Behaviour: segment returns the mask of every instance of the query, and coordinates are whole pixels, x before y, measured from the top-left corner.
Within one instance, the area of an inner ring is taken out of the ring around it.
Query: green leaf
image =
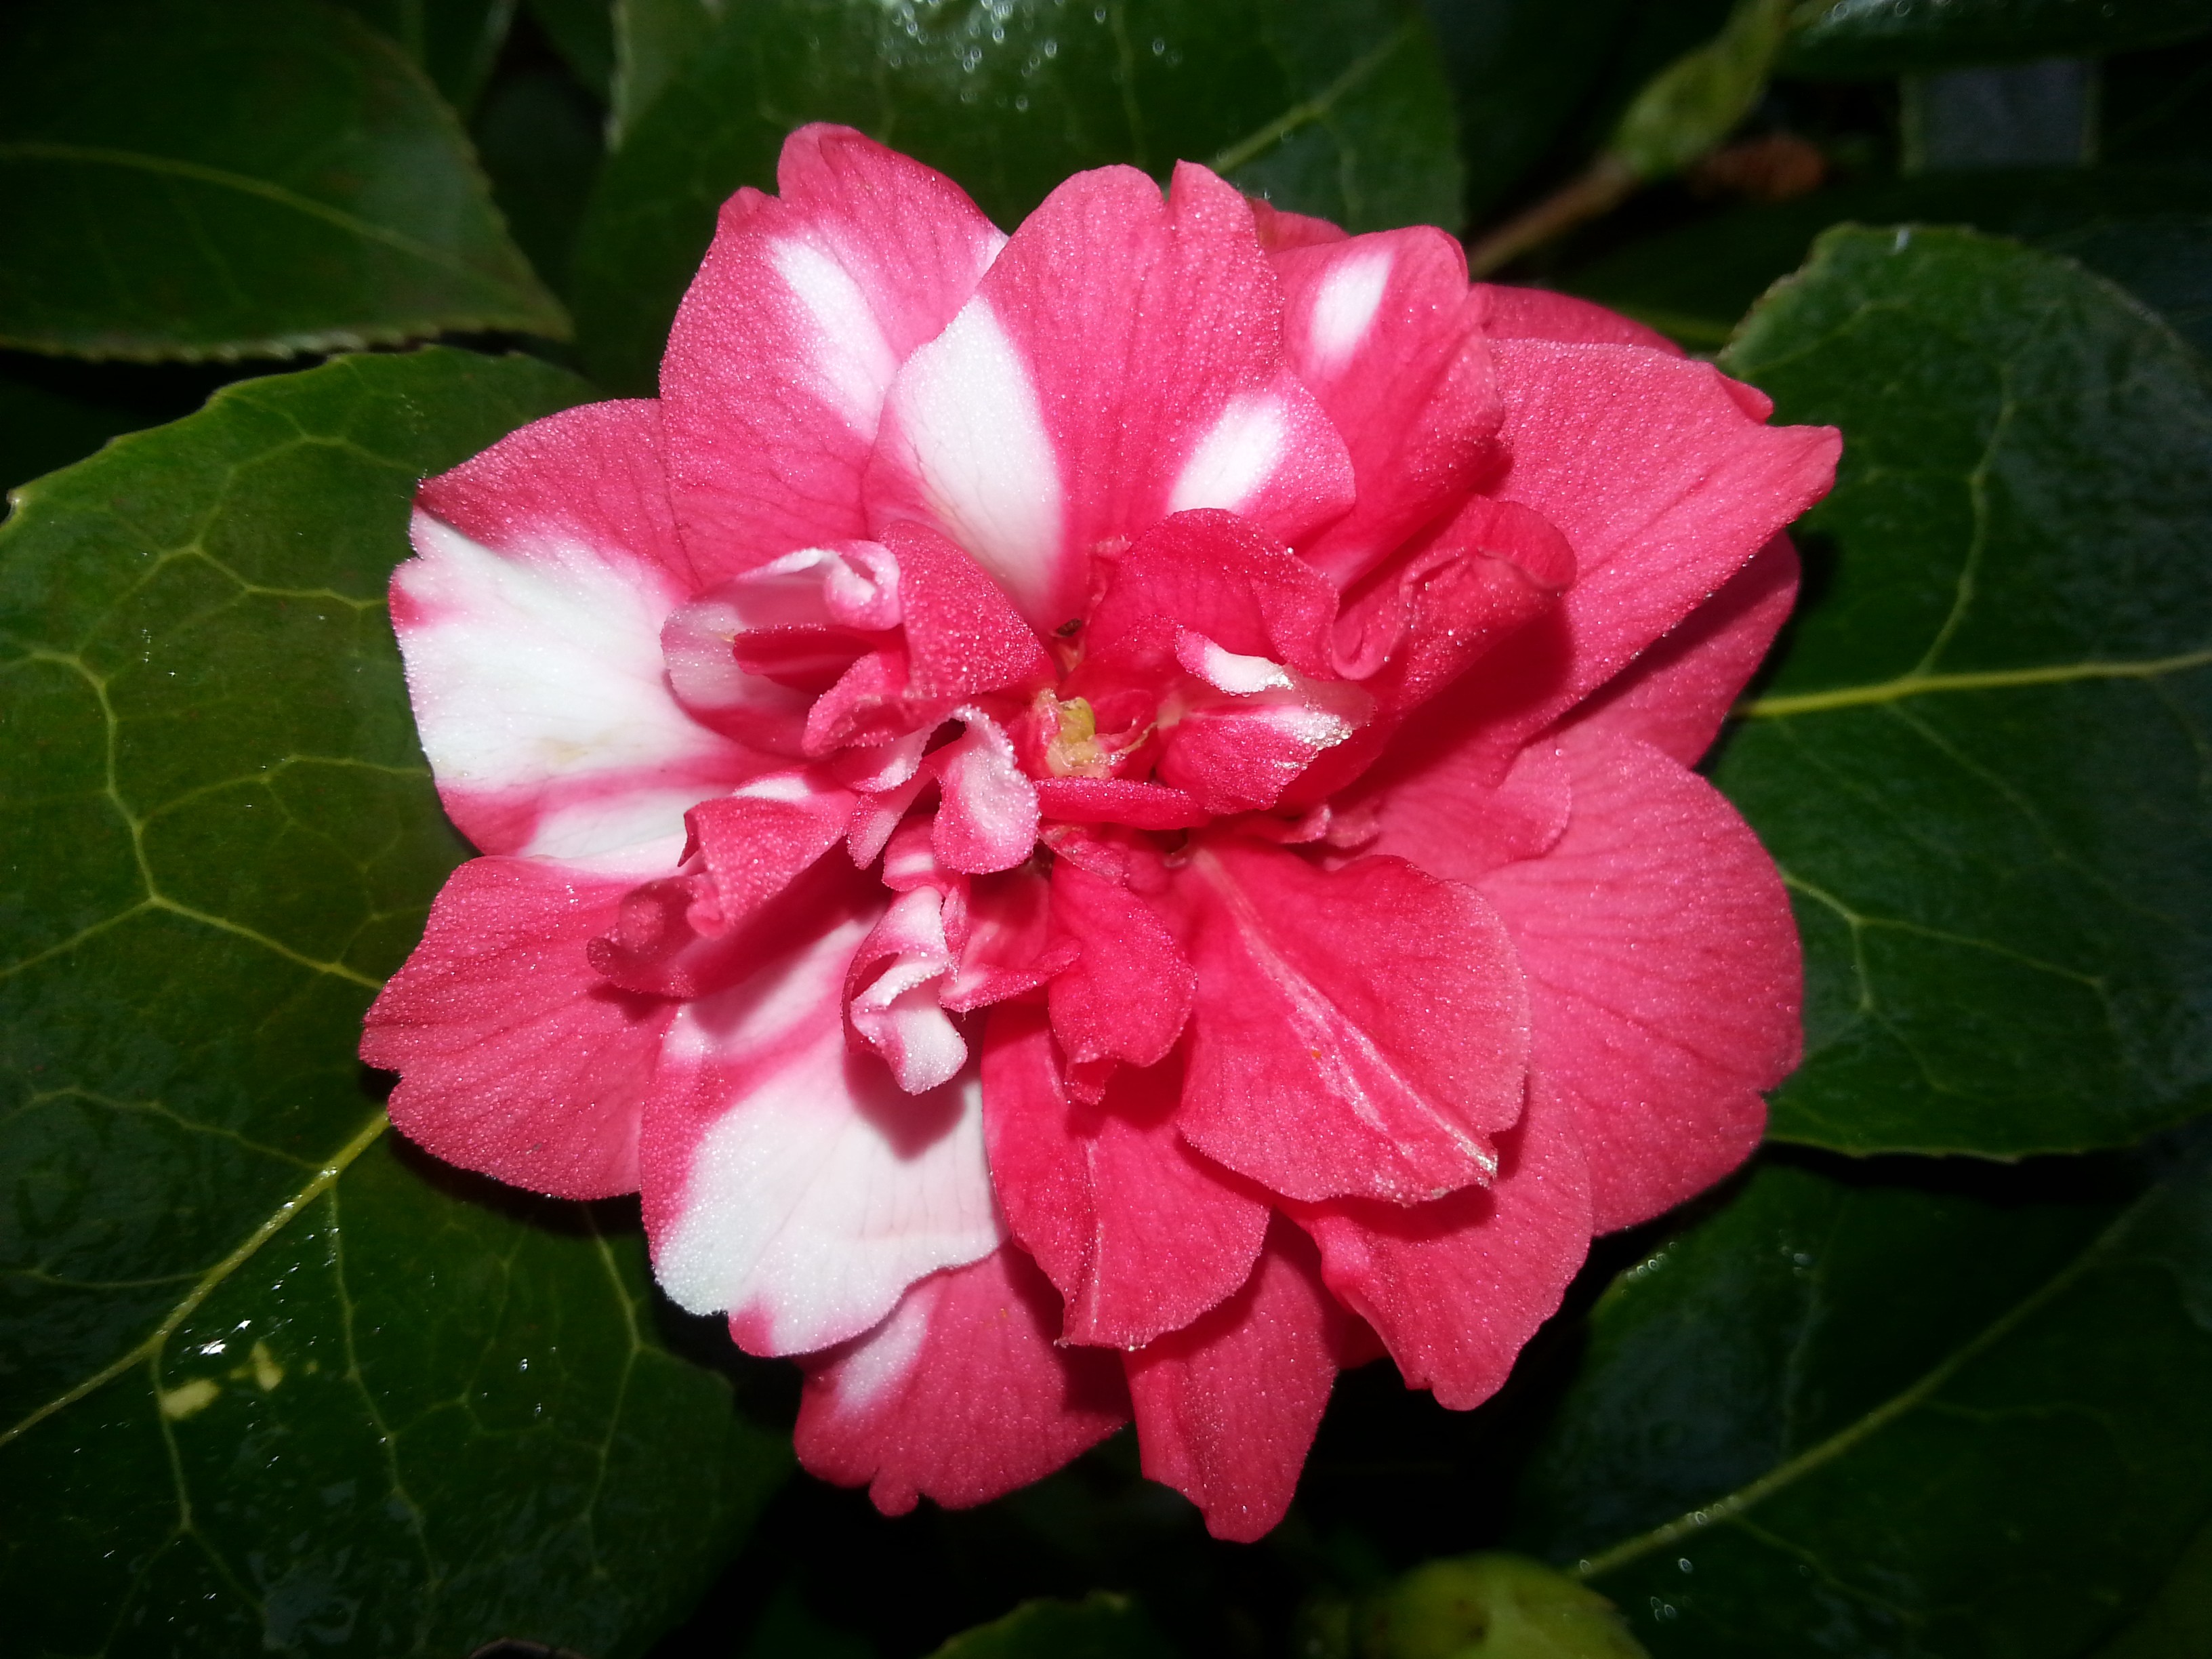
[[[1578,1569],[1624,1610],[1656,1656],[1765,1659],[1775,1653],[2069,1659],[2149,1599],[2212,1505],[2212,1175],[2200,1163],[2115,1217],[2103,1202],[2041,1197],[2015,1179],[1983,1196],[1940,1190],[1918,1170],[1892,1184],[1783,1165],[1761,1168],[1715,1214],[1619,1279],[1593,1313],[1585,1360],[1529,1470],[1520,1541]]]
[[[364,358],[224,388],[204,410],[23,489],[0,541],[0,1601],[26,1650],[77,1655],[155,1642],[169,1651],[457,1655],[506,1633],[610,1654],[634,1651],[687,1605],[782,1471],[788,1455],[733,1415],[728,1386],[666,1350],[634,1218],[517,1196],[392,1146],[375,1085],[355,1058],[362,1012],[416,937],[431,897],[465,849],[442,818],[416,744],[383,599],[416,483],[589,389],[540,362],[434,350]]]
[[[1810,590],[1775,672],[1723,750],[1714,775],[1765,840],[1791,887],[1807,957],[1807,1058],[1774,1098],[1774,1135],[1846,1151],[1968,1152],[1995,1157],[2122,1144],[2212,1105],[2212,592],[2203,563],[2212,528],[2212,396],[2195,354],[2123,292],[2069,261],[1966,232],[1844,229],[1824,236],[1809,266],[1753,312],[1723,364],[1775,397],[1778,420],[1839,425],[1845,446],[1835,492],[1802,522]]]
[[[950,173],[1002,225],[1012,225],[1073,171],[1130,161],[1163,178],[1178,158],[1208,161],[1247,190],[1359,228],[1458,220],[1461,185],[1448,88],[1427,26],[1404,0],[1116,0],[1097,6],[955,0],[925,8],[884,8],[869,0],[750,0],[629,128],[596,186],[574,267],[580,342],[594,377],[618,389],[649,389],[676,307],[708,246],[719,204],[742,184],[773,189],[775,161],[787,131],[813,118],[851,124]]]
[[[1881,78],[1908,72],[2062,56],[2102,56],[2184,40],[2212,31],[2212,18],[2199,0],[1800,0],[1793,36],[1780,68],[1784,74],[1819,78]]]
[[[1478,220],[1506,197],[1562,134],[1606,67],[1604,55],[1592,46],[1614,34],[1628,9],[1628,0],[1504,0],[1480,6],[1433,2],[1430,7],[1458,112],[1468,216]]]
[[[556,66],[533,67],[503,75],[488,95],[475,125],[477,141],[497,204],[519,243],[538,270],[557,285],[565,285],[588,191],[604,157],[603,121],[579,87]]]
[[[1630,244],[1565,274],[1563,287],[1646,322],[1695,350],[1726,344],[1747,307],[1772,283],[1803,264],[1817,235],[1839,222],[1963,225],[2059,248],[2132,289],[2154,307],[2177,307],[2167,319],[2186,332],[2198,325],[2202,276],[2189,265],[2194,225],[2212,216],[2212,174],[2189,169],[2117,168],[2000,171],[1930,175],[1840,186],[1781,204],[1739,207]],[[2146,219],[2159,222],[2147,246],[2136,227]]]
[[[603,100],[609,97],[613,72],[615,51],[611,0],[529,0],[529,10],[581,85]]]
[[[2123,287],[2154,310],[2199,351],[2212,355],[2212,213],[2175,212],[2133,220],[2101,222],[2043,240],[2042,246],[2071,258]]]
[[[613,0],[611,32],[610,127],[617,143],[627,135],[666,85],[710,45],[726,8],[726,0]]]
[[[424,70],[444,97],[459,111],[472,109],[499,55],[514,18],[516,0],[337,0],[398,46],[410,61]]]
[[[1079,1604],[1049,1600],[1027,1602],[1000,1620],[954,1636],[937,1650],[933,1659],[1156,1659],[1171,1650],[1151,1620],[1124,1596],[1095,1591]]]
[[[333,349],[459,330],[509,330],[565,337],[567,319],[502,232],[459,124],[399,52],[353,17],[301,0],[125,0],[91,6],[46,0],[10,9],[0,22],[0,61],[39,64],[38,73],[15,76],[0,109],[0,344],[97,357],[223,359]]]
[[[2212,1652],[2212,1523],[2199,1530],[2154,1600],[2114,1638],[2097,1648],[2094,1659],[2172,1659],[2172,1656]]]

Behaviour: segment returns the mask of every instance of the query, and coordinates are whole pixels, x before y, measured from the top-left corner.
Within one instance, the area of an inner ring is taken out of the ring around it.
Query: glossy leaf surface
[[[0,537],[0,865],[9,872],[0,933],[0,1601],[29,1651],[183,1650],[453,1655],[506,1633],[607,1653],[630,1651],[684,1607],[784,1468],[788,1454],[733,1414],[728,1387],[667,1351],[634,1220],[467,1182],[389,1144],[376,1083],[355,1060],[362,1011],[411,944],[445,872],[466,852],[441,817],[416,744],[383,599],[416,483],[588,389],[543,363],[439,350],[362,358],[226,388],[204,410],[27,487]],[[679,1534],[655,1522],[665,1503],[686,1517]]]
[[[1753,313],[1723,363],[1776,398],[1778,419],[1839,425],[1845,444],[1837,489],[1798,526],[1813,575],[1777,667],[1723,750],[1713,775],[1757,829],[1791,887],[1808,960],[1807,1059],[1774,1098],[1774,1134],[1846,1151],[1971,1152],[1996,1157],[2123,1144],[2212,1104],[2212,599],[2203,550],[2212,539],[2212,395],[2195,354],[2123,292],[2069,261],[1964,232],[1842,229],[1826,236],[1808,268]]]
[[[2190,39],[2212,29],[2212,18],[2197,0],[2101,0],[2094,5],[2070,0],[1836,0],[1800,8],[1801,22],[1781,67],[1784,73],[1812,76],[1879,77],[1914,71],[2063,56],[2097,57]]]
[[[2203,345],[2203,264],[2193,255],[2212,208],[2212,175],[2188,169],[2113,168],[2075,170],[1991,170],[1844,185],[1783,204],[1737,207],[1627,246],[1575,268],[1561,278],[1567,289],[1638,318],[1696,350],[1725,345],[1745,312],[1769,286],[1803,264],[1818,234],[1838,223],[1954,225],[2019,238],[2066,252],[2136,293],[2196,343]]]
[[[626,130],[595,191],[574,264],[580,343],[593,374],[611,387],[649,390],[677,305],[711,237],[716,208],[741,184],[773,189],[775,161],[786,132],[808,119],[841,120],[948,172],[1001,224],[1011,227],[1071,172],[1113,162],[1132,162],[1163,178],[1178,158],[1209,162],[1250,192],[1363,229],[1414,222],[1457,222],[1462,177],[1444,74],[1425,22],[1404,0],[1121,0],[1103,6],[953,4],[921,11],[850,0],[759,0],[738,10]]]
[[[2008,1656],[2053,1659],[2081,1653],[2152,1598],[2212,1505],[2212,1427],[2200,1405],[2212,1390],[2212,1176],[2197,1166],[2127,1208],[2003,1189],[1977,1196],[1917,1182],[1774,1165],[1757,1172],[1717,1212],[1618,1279],[1593,1315],[1590,1344],[1524,1492],[1523,1541],[1561,1561],[1583,1560],[1589,1582],[1616,1601],[1654,1655]]]
[[[503,232],[458,121],[401,51],[352,15],[304,0],[125,0],[92,7],[40,0],[0,17],[0,60],[40,66],[15,77],[0,106],[0,343],[46,352],[149,359],[289,356],[471,329],[565,336],[567,319]]]

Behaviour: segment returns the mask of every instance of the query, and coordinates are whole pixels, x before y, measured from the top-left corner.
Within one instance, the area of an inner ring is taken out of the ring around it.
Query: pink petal
[[[624,896],[614,927],[586,948],[592,967],[618,986],[633,992],[689,999],[722,988],[750,971],[757,946],[744,926],[844,835],[854,796],[817,772],[789,770],[754,777],[729,797],[702,803],[685,816],[690,836],[683,874],[645,884]]]
[[[493,857],[472,860],[454,871],[433,906],[422,940],[368,1011],[361,1052],[367,1064],[402,1074],[388,1103],[393,1122],[403,1133],[446,1161],[555,1197],[595,1200],[637,1188],[639,1119],[674,1003],[624,993],[606,983],[586,963],[586,942],[612,926],[617,906],[640,874],[635,868]]]
[[[939,779],[942,793],[932,842],[937,858],[950,868],[970,873],[986,873],[1009,868],[1027,859],[1035,843],[1040,819],[1036,785],[1020,769],[1010,740],[993,720],[973,708],[957,711],[965,728],[960,737],[929,755],[927,763]]]
[[[1604,684],[1722,586],[1783,527],[1831,486],[1840,440],[1832,428],[1766,428],[1745,412],[1727,379],[1709,366],[1634,347],[1510,340],[1493,343],[1515,461],[1500,495],[1533,508],[1565,535],[1577,557],[1577,577],[1557,610],[1494,649],[1409,728],[1399,744],[1429,752],[1472,744],[1499,773],[1525,740]]]
[[[1345,240],[1349,234],[1329,221],[1278,209],[1264,199],[1248,198],[1261,246],[1272,252]]]
[[[1253,695],[1220,698],[1185,710],[1164,738],[1158,774],[1162,782],[1189,795],[1206,812],[1222,817],[1270,808],[1291,788],[1322,755],[1352,738],[1371,710],[1372,703],[1360,689],[1331,682],[1292,681],[1277,670],[1280,684]]]
[[[1778,872],[1747,825],[1710,785],[1652,747],[1598,730],[1570,730],[1559,745],[1572,777],[1573,811],[1564,838],[1543,857],[1507,865],[1482,878],[1481,890],[1504,919],[1528,980],[1534,1030],[1531,1072],[1573,1116],[1588,1158],[1596,1231],[1609,1231],[1652,1217],[1723,1177],[1753,1150],[1765,1121],[1759,1091],[1775,1086],[1796,1062],[1801,1045],[1802,961],[1794,921]]]
[[[1449,688],[1487,653],[1548,616],[1574,578],[1573,554],[1556,529],[1529,508],[1478,495],[1471,498],[1449,525],[1386,562],[1346,595],[1331,648],[1335,668],[1370,697],[1376,712],[1360,730],[1307,769],[1283,793],[1285,805],[1304,806],[1337,797],[1388,755],[1380,776],[1359,782],[1361,791],[1370,794],[1388,779],[1427,764],[1450,766],[1467,734],[1448,726],[1410,744],[1395,742],[1409,714]],[[1477,747],[1477,770],[1495,770],[1496,756]]]
[[[1188,1327],[1164,1335],[1126,1359],[1145,1475],[1180,1491],[1200,1508],[1211,1534],[1231,1541],[1253,1542],[1276,1526],[1287,1510],[1338,1370],[1356,1341],[1355,1323],[1324,1290],[1313,1246],[1287,1223],[1276,1224],[1257,1266],[1239,1293]]]
[[[1565,343],[1623,344],[1658,350],[1674,357],[1684,356],[1682,348],[1665,336],[1626,317],[1586,300],[1547,289],[1509,285],[1478,284],[1474,291],[1480,307],[1482,331],[1493,339],[1536,339]]]
[[[631,401],[589,405],[536,422],[419,490],[413,531],[417,556],[395,571],[390,596],[420,735],[449,816],[485,852],[581,859],[674,834],[686,808],[763,769],[764,762],[688,715],[672,696],[663,670],[661,627],[694,587],[665,501],[658,405]]]
[[[1567,830],[1573,803],[1571,772],[1553,743],[1538,742],[1522,751],[1504,779],[1491,783],[1471,755],[1457,752],[1381,793],[1376,817],[1379,830],[1370,850],[1403,859],[1431,875],[1472,885],[1504,864],[1538,858],[1557,844]]]
[[[1072,1103],[1062,1086],[1051,1032],[1035,1005],[1008,1004],[993,1012],[984,1051],[985,1125],[994,1185],[1015,1237],[1036,1260],[1067,1301],[1062,1341],[1133,1348],[1188,1323],[1233,1292],[1250,1273],[1267,1228],[1268,1206],[1241,1182],[1193,1152],[1176,1135],[1173,1121],[1182,1073],[1175,1064],[1117,1073],[1100,1106]]]
[[[1650,744],[1685,765],[1694,764],[1710,747],[1728,713],[1763,659],[1794,605],[1799,584],[1799,562],[1788,536],[1778,533],[1752,561],[1574,715],[1575,721]]]
[[[1053,935],[1051,885],[1032,869],[1018,868],[967,880],[954,939],[958,966],[943,989],[942,1002],[948,1008],[963,1012],[1034,991],[1072,966],[1078,951],[1073,940]]]
[[[899,562],[908,667],[908,696],[918,702],[950,706],[981,693],[1047,684],[1055,677],[1036,635],[1012,607],[1002,589],[965,552],[927,525],[900,523],[885,527],[884,540]]]
[[[1182,791],[1127,779],[1044,778],[1035,782],[1042,817],[1066,822],[1119,824],[1160,831],[1194,827],[1207,823],[1210,815]]]
[[[1358,504],[1300,551],[1340,586],[1348,585],[1422,527],[1454,510],[1468,493],[1503,472],[1506,457],[1496,441],[1501,412],[1479,325],[1482,307],[1470,299],[1464,253],[1457,241],[1434,228],[1422,227],[1354,237],[1278,253],[1273,263],[1285,290],[1285,341],[1291,364],[1347,441],[1357,482]]]
[[[1162,618],[1195,631],[1226,652],[1283,661],[1310,675],[1329,673],[1329,635],[1339,599],[1329,582],[1291,550],[1237,514],[1209,509],[1175,514],[1146,532],[1112,563],[1104,592],[1093,609],[1082,639],[1088,650],[1106,651],[1128,636],[1146,635]]]
[[[1366,857],[1328,872],[1295,854],[1245,841],[1206,842],[1176,873],[1171,890],[1186,950],[1199,975],[1181,1132],[1207,1156],[1285,1197],[1310,1200],[1357,1194],[1409,1204],[1489,1179],[1495,1160],[1487,1139],[1519,1115],[1528,1039],[1526,995],[1503,924],[1473,890],[1431,878],[1396,859]]]
[[[1259,246],[1249,209],[1234,190],[1201,167],[1179,166],[1168,201],[1141,173],[1117,167],[1080,174],[1061,185],[1017,232],[958,319],[903,367],[890,396],[867,488],[872,525],[910,519],[936,523],[992,574],[1041,634],[1085,611],[1094,549],[1132,538],[1170,513],[1200,507],[1235,510],[1281,541],[1294,542],[1351,506],[1353,483],[1341,440],[1281,358],[1279,288]]]
[[[646,1113],[641,1152],[644,1215],[660,1284],[678,1304],[695,1311],[728,1311],[739,1342],[756,1353],[807,1352],[853,1337],[882,1321],[912,1282],[937,1269],[979,1260],[1002,1240],[982,1152],[979,1084],[973,1072],[925,1095],[903,1093],[878,1058],[848,1048],[842,1012],[847,964],[876,919],[873,884],[827,860],[754,921],[749,932],[758,969],[734,988],[684,1005],[670,1032]]]
[[[1499,1139],[1500,1171],[1491,1188],[1467,1190],[1410,1210],[1352,1200],[1298,1212],[1298,1219],[1321,1247],[1323,1277],[1331,1293],[1378,1332],[1410,1386],[1428,1389],[1449,1409],[1470,1409],[1501,1388],[1524,1345],[1557,1307],[1587,1252],[1591,1227],[1588,1188],[1571,1109],[1534,1084],[1522,1121]]]
[[[678,313],[661,372],[676,513],[706,575],[718,580],[799,549],[866,536],[860,486],[886,390],[902,362],[951,322],[1005,240],[957,187],[936,172],[847,129],[815,124],[791,134],[778,165],[779,198],[744,188],[723,206],[714,241]]]
[[[900,894],[853,954],[846,981],[847,1016],[856,1040],[880,1058],[904,1091],[922,1093],[952,1080],[967,1060],[966,1042],[940,1007],[939,988],[956,965],[942,923],[943,896],[933,888],[920,887]]]
[[[1165,1058],[1188,1020],[1197,981],[1192,966],[1152,908],[1127,888],[1092,873],[1073,860],[1056,860],[1051,882],[1053,926],[1080,947],[1076,963],[1051,981],[1048,993],[1051,1026],[1073,1065],[1113,1060],[1139,1067],[1154,1066]]]
[[[1127,1395],[1112,1354],[1056,1347],[1057,1300],[1048,1282],[1018,1249],[1003,1247],[975,1264],[933,1276],[913,1286],[891,1316],[864,1337],[811,1363],[793,1438],[799,1460],[816,1476],[847,1486],[869,1485],[872,1500],[885,1515],[906,1514],[923,1495],[950,1509],[977,1505],[1050,1474],[1127,1421]]]

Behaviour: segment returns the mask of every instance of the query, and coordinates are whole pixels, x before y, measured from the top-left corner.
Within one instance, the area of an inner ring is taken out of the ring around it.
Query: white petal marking
[[[763,994],[757,982],[686,1006],[671,1032],[665,1064],[710,1066],[718,1054],[774,1054],[772,1067],[702,1135],[692,1156],[679,1219],[657,1241],[655,1273],[678,1304],[696,1312],[732,1311],[757,1321],[776,1352],[809,1352],[860,1334],[879,1322],[917,1278],[986,1256],[1002,1239],[983,1152],[980,1081],[975,1071],[928,1096],[905,1095],[874,1055],[850,1054],[835,1011],[845,965],[867,927],[861,918],[828,934]]]
[[[1233,398],[1199,444],[1178,477],[1168,506],[1170,513],[1200,508],[1241,509],[1272,477],[1280,460],[1288,428],[1287,415],[1279,399],[1267,393]]]
[[[1388,283],[1393,264],[1392,253],[1386,246],[1342,259],[1322,279],[1307,323],[1314,368],[1322,374],[1333,374],[1341,368],[1358,348],[1372,323]]]
[[[920,1352],[937,1297],[935,1283],[927,1283],[911,1288],[893,1313],[839,1363],[836,1372],[836,1404],[840,1412],[861,1412],[907,1376]]]
[[[851,275],[830,256],[801,240],[773,242],[769,254],[777,270],[817,327],[812,352],[823,392],[860,433],[872,439],[877,429],[884,394],[897,370],[897,360],[864,294]]]
[[[1062,494],[1057,461],[1026,367],[984,300],[972,299],[943,333],[909,357],[892,395],[914,468],[929,507],[948,533],[1025,608],[1035,609],[1050,592],[1061,532]]]
[[[680,773],[731,749],[727,742],[684,714],[667,689],[660,637],[661,624],[684,596],[646,568],[574,544],[548,543],[516,555],[495,553],[423,514],[413,521],[417,557],[399,568],[398,583],[416,614],[400,631],[422,745],[442,787],[468,790],[526,789],[594,773],[678,774],[552,812],[525,851],[552,857],[583,857],[668,833],[702,792]]]

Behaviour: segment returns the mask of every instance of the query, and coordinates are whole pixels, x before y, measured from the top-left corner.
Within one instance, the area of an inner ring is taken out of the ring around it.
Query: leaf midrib
[[[1811,1447],[1735,1490],[1599,1553],[1581,1558],[1565,1571],[1584,1581],[1598,1578],[1720,1522],[1734,1519],[1830,1462],[1928,1401],[1971,1363],[2068,1290],[2109,1253],[2165,1191],[2159,1187],[2140,1199],[2063,1269],[1907,1387]]]
[[[390,227],[381,225],[271,181],[209,165],[121,148],[42,141],[0,142],[0,161],[14,159],[56,161],[109,166],[183,179],[258,198],[368,240],[375,241],[477,283],[499,285],[495,277],[451,253]]]
[[[210,1267],[146,1337],[97,1371],[40,1407],[0,1432],[1,1449],[48,1418],[78,1401],[151,1357],[228,1278],[330,1187],[389,1127],[388,1115],[381,1109],[295,1193],[266,1218],[223,1259]]]
[[[1732,712],[1736,717],[1752,719],[1779,718],[1892,702],[1924,695],[2006,689],[2111,679],[2153,679],[2212,665],[2212,647],[2162,658],[2132,660],[2096,660],[2004,670],[1938,672],[1910,672],[1885,681],[1812,692],[1761,696],[1739,703]]]
[[[1328,114],[1340,100],[1364,82],[1411,40],[1418,24],[1410,17],[1367,52],[1355,60],[1336,79],[1311,97],[1294,104],[1273,120],[1218,152],[1206,165],[1214,173],[1224,175],[1255,160],[1296,131]]]

